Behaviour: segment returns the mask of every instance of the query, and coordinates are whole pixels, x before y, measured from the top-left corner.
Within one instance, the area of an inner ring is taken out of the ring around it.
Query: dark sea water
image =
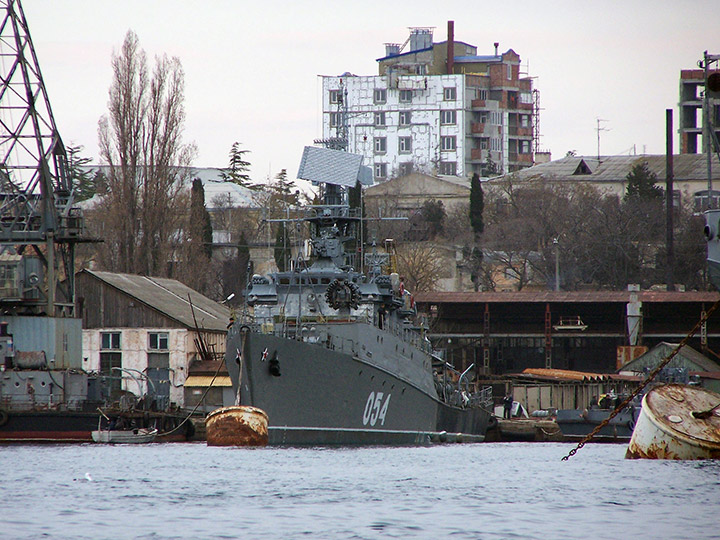
[[[307,538],[317,539],[432,538],[473,539],[720,539],[720,461],[680,462],[624,459],[625,445],[603,444],[587,445],[566,463],[560,460],[574,445],[534,443],[493,443],[394,448],[272,448],[252,449],[208,447],[204,443],[125,446],[84,445],[0,446],[0,538],[142,539]]]

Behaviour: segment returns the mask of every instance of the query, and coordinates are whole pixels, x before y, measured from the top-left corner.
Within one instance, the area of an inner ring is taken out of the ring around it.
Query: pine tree
[[[87,166],[92,162],[91,158],[83,157],[79,154],[85,149],[82,145],[71,145],[66,148],[67,158],[67,169],[68,179],[73,188],[76,201],[81,201],[89,199],[96,194],[96,185],[95,187],[96,174]]]
[[[251,163],[245,159],[245,155],[251,151],[240,149],[240,142],[234,142],[229,153],[229,163],[228,168],[221,170],[221,177],[226,181],[232,182],[244,187],[252,189],[257,187],[252,185],[250,177],[248,173]]]
[[[655,185],[657,181],[657,175],[649,169],[647,162],[642,162],[635,165],[631,170],[626,177],[627,185],[624,201],[626,202],[639,199],[650,200],[661,200],[664,196],[664,190],[659,186]]]

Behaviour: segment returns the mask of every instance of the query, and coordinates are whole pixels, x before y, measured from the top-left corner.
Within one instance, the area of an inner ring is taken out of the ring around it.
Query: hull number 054
[[[379,422],[381,426],[384,425],[385,420],[391,396],[388,392],[387,396],[382,392],[370,392],[366,404],[363,416],[363,424],[366,425],[375,426]]]

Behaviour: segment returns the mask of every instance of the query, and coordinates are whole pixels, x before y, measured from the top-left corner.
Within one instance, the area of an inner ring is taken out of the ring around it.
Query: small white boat
[[[720,459],[720,394],[700,387],[678,384],[667,384],[655,388],[648,392],[643,399],[641,412],[637,420],[626,454],[626,458],[670,459],[675,460]]]
[[[135,444],[150,443],[154,441],[158,433],[158,429],[139,428],[128,430],[96,430],[91,433],[93,441],[97,443],[124,444]]]

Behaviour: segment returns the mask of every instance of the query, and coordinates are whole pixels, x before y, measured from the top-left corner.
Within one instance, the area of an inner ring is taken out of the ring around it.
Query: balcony
[[[486,106],[486,100],[480,99],[475,99],[471,101],[471,108],[474,109],[484,109]]]
[[[485,161],[489,155],[487,149],[483,149],[473,148],[471,151],[471,155],[470,157],[471,161]]]
[[[471,125],[471,133],[474,134],[481,134],[485,133],[485,123],[477,122],[472,122]]]

